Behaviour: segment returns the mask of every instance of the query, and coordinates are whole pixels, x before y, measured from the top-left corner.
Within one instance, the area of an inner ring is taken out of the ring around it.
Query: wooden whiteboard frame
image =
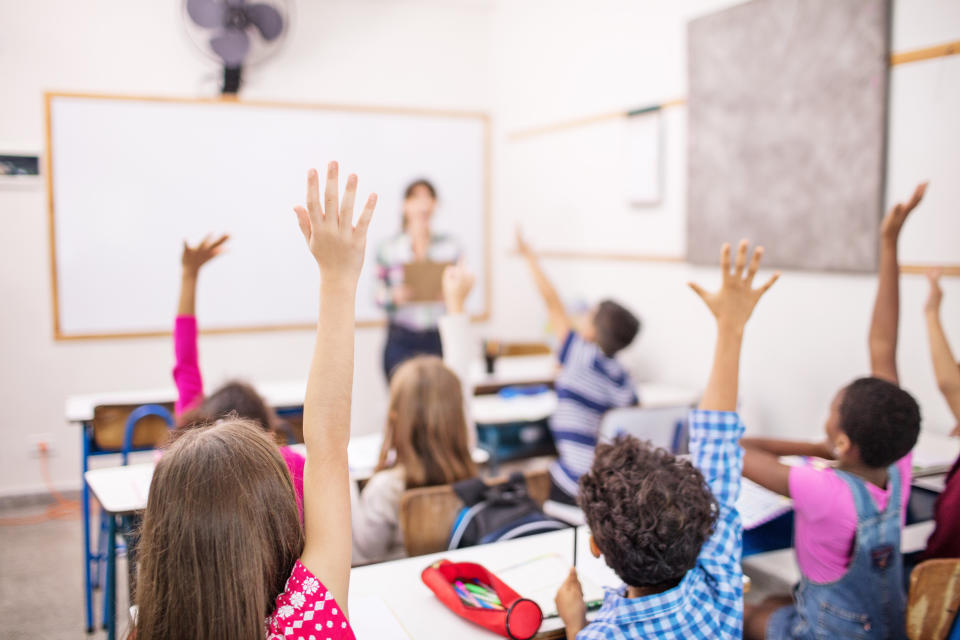
[[[483,312],[470,316],[473,322],[485,322],[490,318],[492,294],[491,269],[491,135],[490,116],[486,112],[402,107],[385,107],[365,105],[350,105],[327,103],[290,103],[277,101],[241,100],[233,98],[197,98],[99,94],[72,92],[45,92],[44,97],[45,122],[44,133],[45,137],[43,163],[48,206],[48,226],[53,324],[53,336],[56,341],[166,337],[171,335],[171,331],[144,331],[124,333],[64,333],[61,329],[58,290],[55,213],[53,185],[53,163],[51,105],[56,98],[74,98],[100,100],[208,105],[214,106],[228,104],[240,106],[382,114],[471,119],[479,120],[483,126],[483,191],[485,200],[483,208],[484,268]],[[208,329],[200,330],[201,334],[228,334],[315,329],[315,323],[282,324]],[[356,323],[357,328],[370,328],[386,326],[385,320],[363,320]]]

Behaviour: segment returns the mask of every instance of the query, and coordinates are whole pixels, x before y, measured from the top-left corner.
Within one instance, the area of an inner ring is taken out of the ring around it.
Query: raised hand
[[[214,240],[208,234],[197,246],[190,246],[185,239],[184,241],[181,261],[184,272],[191,275],[196,275],[204,264],[212,259],[224,251],[223,245],[228,241],[229,235],[225,234]]]
[[[367,233],[377,200],[377,194],[370,194],[355,227],[353,223],[354,204],[357,188],[357,177],[354,173],[348,177],[342,200],[339,199],[338,163],[330,162],[327,169],[324,199],[321,205],[319,193],[319,177],[315,168],[308,171],[306,206],[295,206],[299,225],[309,248],[320,268],[323,281],[340,280],[355,287],[363,264]]]
[[[747,268],[747,259],[749,243],[745,238],[739,244],[734,268],[732,272],[730,261],[731,248],[729,244],[724,244],[722,250],[722,284],[720,290],[714,293],[708,292],[694,282],[687,283],[704,301],[717,320],[718,325],[742,330],[759,300],[780,276],[779,272],[774,273],[760,288],[753,288],[753,282],[761,261],[764,251],[763,247],[757,247]]]
[[[942,274],[942,268],[937,267],[928,271],[927,276],[930,286],[930,290],[925,305],[925,311],[938,313],[941,305],[943,293],[939,281]]]
[[[376,195],[369,196],[357,223],[353,224],[354,203],[357,187],[357,176],[349,175],[341,201],[338,191],[338,164],[332,161],[327,169],[324,199],[321,205],[317,170],[308,171],[306,205],[294,207],[300,228],[321,272],[320,301],[314,352],[308,377],[303,414],[303,433],[307,454],[304,470],[304,503],[305,539],[301,561],[327,588],[347,616],[351,550],[350,482],[347,450],[350,434],[355,335],[355,298],[358,279],[363,264],[367,233],[376,203]]]
[[[900,231],[909,214],[913,211],[923,198],[929,182],[923,182],[918,184],[909,200],[905,203],[899,203],[895,204],[882,221],[881,232],[884,239],[892,240],[896,240],[899,236]]]
[[[475,276],[467,269],[462,258],[457,264],[446,267],[443,272],[442,281],[443,295],[448,314],[462,313],[464,309],[464,303],[475,283]]]

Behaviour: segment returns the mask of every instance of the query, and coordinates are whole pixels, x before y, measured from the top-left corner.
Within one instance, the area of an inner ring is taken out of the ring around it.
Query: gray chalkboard
[[[887,0],[755,0],[688,23],[689,99],[687,257],[693,263],[716,263],[721,242],[747,237],[766,246],[769,266],[817,270],[868,271],[876,268],[878,232],[884,190],[890,9]]]

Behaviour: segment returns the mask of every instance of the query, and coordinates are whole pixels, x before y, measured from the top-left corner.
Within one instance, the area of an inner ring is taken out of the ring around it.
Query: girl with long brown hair
[[[190,429],[177,438],[157,464],[144,517],[137,589],[139,608],[133,633],[138,640],[180,639],[223,640],[271,640],[289,637],[307,621],[323,626],[323,638],[354,640],[346,612],[350,565],[350,484],[347,459],[353,371],[356,285],[363,262],[367,230],[377,198],[371,194],[354,228],[353,213],[358,179],[351,174],[339,203],[337,163],[328,166],[325,195],[321,206],[317,171],[308,172],[307,207],[296,207],[298,222],[321,272],[321,299],[315,346],[304,405],[304,437],[308,452],[305,468],[304,531],[300,528],[294,491],[282,458],[265,432],[251,422],[227,417],[214,427]]]
[[[399,522],[399,511],[402,494],[406,489],[455,483],[474,476],[476,471],[470,452],[471,431],[466,417],[462,379],[437,356],[421,355],[408,360],[398,366],[391,380],[388,416],[377,471],[367,483],[362,493],[353,495],[353,562],[358,565],[404,556],[404,551]],[[448,268],[444,278],[444,290],[450,315],[462,315],[463,301],[469,293],[473,278],[460,266]],[[465,352],[461,345],[449,345],[445,340],[444,349],[452,354]],[[440,330],[443,334],[444,321],[442,317]],[[465,340],[465,336],[458,336],[456,340]]]

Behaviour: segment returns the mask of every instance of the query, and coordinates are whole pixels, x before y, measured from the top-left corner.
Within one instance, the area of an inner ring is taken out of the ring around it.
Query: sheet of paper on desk
[[[912,464],[915,476],[940,474],[948,472],[960,452],[960,441],[946,435],[927,430],[921,433],[921,435],[913,450]]]
[[[768,522],[792,510],[792,501],[788,498],[775,493],[743,477],[737,507],[745,530],[750,530]]]
[[[497,576],[522,596],[536,602],[540,607],[545,618],[557,615],[554,599],[559,588],[570,572],[570,560],[557,554],[545,554],[520,564],[494,570]],[[579,576],[583,590],[585,602],[603,599],[604,593],[602,588],[580,572]]]
[[[410,640],[410,638],[386,603],[379,596],[356,596],[349,599],[350,624],[353,630],[357,640]]]

